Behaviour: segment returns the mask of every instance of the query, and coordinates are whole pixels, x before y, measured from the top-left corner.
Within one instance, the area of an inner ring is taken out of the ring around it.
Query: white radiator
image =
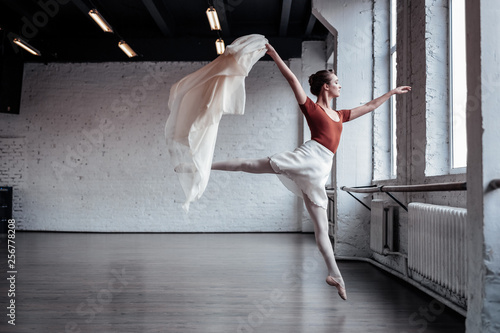
[[[466,297],[467,277],[467,252],[466,231],[467,209],[419,203],[409,203],[408,235],[408,267],[413,271],[444,287],[462,297]]]

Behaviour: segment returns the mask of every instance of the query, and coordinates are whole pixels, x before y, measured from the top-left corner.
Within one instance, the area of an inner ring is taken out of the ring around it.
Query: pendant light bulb
[[[216,40],[216,47],[217,53],[218,55],[222,55],[225,51],[225,46],[224,41],[220,38]]]
[[[41,53],[35,48],[22,39],[20,38],[15,38],[13,39],[13,43],[14,43],[30,53],[37,56],[41,56]]]
[[[91,9],[88,14],[91,16],[91,17],[101,28],[104,32],[112,33],[113,31],[112,27],[109,24],[104,18],[96,9]]]
[[[130,58],[137,56],[137,53],[123,40],[121,40],[118,45],[126,55]]]
[[[217,13],[217,12],[213,6],[211,6],[207,9],[206,13],[210,24],[211,30],[221,30],[221,28]]]

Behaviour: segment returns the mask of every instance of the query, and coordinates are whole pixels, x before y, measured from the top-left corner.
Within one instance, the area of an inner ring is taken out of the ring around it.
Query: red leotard
[[[339,114],[340,121],[336,122],[319,106],[308,97],[304,105],[298,105],[306,118],[306,119],[311,132],[311,139],[316,141],[327,148],[334,153],[335,153],[338,147],[342,130],[342,124],[350,119],[351,110],[345,110],[335,111]]]

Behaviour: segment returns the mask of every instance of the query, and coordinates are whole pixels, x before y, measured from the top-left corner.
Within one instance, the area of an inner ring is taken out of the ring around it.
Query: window
[[[396,88],[396,59],[397,55],[396,46],[396,37],[397,15],[397,0],[391,0],[390,5],[390,41],[389,45],[390,49],[390,90]],[[396,97],[395,95],[390,98],[390,111],[391,117],[390,121],[391,133],[391,174],[392,178],[396,178],[397,168],[397,153],[396,130]]]
[[[465,0],[451,0],[450,3],[450,97],[450,111],[451,159],[450,157],[452,170],[461,171],[466,167],[467,157],[466,115],[467,89],[466,66],[466,49],[465,42],[466,38],[465,21]]]

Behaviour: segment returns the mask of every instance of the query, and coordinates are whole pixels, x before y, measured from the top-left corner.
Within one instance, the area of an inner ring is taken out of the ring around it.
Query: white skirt
[[[331,171],[334,153],[313,139],[306,142],[292,152],[287,152],[279,153],[269,157],[271,166],[278,176],[280,180],[290,191],[303,198],[303,193],[316,205],[326,209],[328,204],[328,199],[325,188],[327,182]]]

